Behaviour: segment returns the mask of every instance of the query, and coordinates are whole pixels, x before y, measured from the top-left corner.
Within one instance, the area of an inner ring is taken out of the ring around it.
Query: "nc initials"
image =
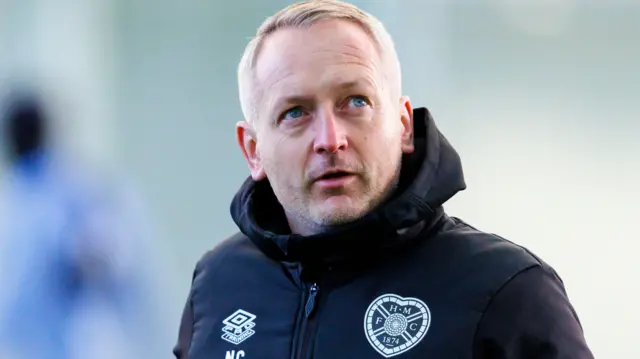
[[[245,357],[245,353],[243,350],[239,350],[236,354],[236,351],[234,350],[230,351],[227,351],[226,354],[225,359],[239,359]]]

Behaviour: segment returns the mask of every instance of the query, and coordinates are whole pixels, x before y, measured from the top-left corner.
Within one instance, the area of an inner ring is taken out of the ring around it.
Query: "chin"
[[[348,197],[346,198],[332,198],[325,200],[322,204],[317,207],[312,216],[315,217],[315,222],[324,226],[333,226],[340,225],[352,222],[361,218],[366,214],[367,210],[361,205],[355,203]],[[335,196],[338,197],[347,197],[345,196]]]
[[[355,216],[351,214],[334,213],[326,216],[321,217],[317,219],[316,223],[324,227],[329,227],[338,226],[350,223],[358,220],[362,216]]]

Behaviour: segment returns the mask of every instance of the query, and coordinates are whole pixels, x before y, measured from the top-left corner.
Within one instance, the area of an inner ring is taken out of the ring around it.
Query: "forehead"
[[[380,57],[375,43],[367,32],[357,24],[343,20],[323,20],[307,28],[292,28],[280,29],[266,38],[260,51],[255,67],[257,84],[264,90],[266,95],[272,95],[285,88],[289,92],[298,92],[305,88],[327,86],[339,82],[356,82],[363,81],[376,82],[378,68],[380,67]]]

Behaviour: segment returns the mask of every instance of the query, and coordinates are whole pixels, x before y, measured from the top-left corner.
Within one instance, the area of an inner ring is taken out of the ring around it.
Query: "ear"
[[[411,153],[415,150],[414,143],[413,110],[409,97],[405,96],[400,98],[400,118],[402,125],[402,142],[401,144],[402,152],[407,154]]]
[[[259,181],[267,177],[263,168],[259,153],[257,149],[257,139],[255,131],[250,123],[246,121],[241,121],[236,124],[236,135],[238,144],[249,167],[251,175],[254,181]]]

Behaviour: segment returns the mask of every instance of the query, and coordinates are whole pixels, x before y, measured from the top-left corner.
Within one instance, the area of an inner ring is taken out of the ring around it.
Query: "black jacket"
[[[404,158],[400,184],[394,197],[378,209],[356,222],[323,234],[305,237],[289,233],[283,210],[267,182],[246,181],[232,202],[231,213],[241,232],[224,241],[200,260],[195,270],[174,353],[178,359],[241,358],[254,359],[372,359],[394,357],[406,359],[526,359],[590,359],[592,355],[587,347],[579,321],[567,297],[561,280],[553,269],[527,250],[495,235],[480,232],[462,221],[444,214],[442,204],[465,187],[460,158],[440,132],[426,109],[422,108],[414,111],[416,153]]]

